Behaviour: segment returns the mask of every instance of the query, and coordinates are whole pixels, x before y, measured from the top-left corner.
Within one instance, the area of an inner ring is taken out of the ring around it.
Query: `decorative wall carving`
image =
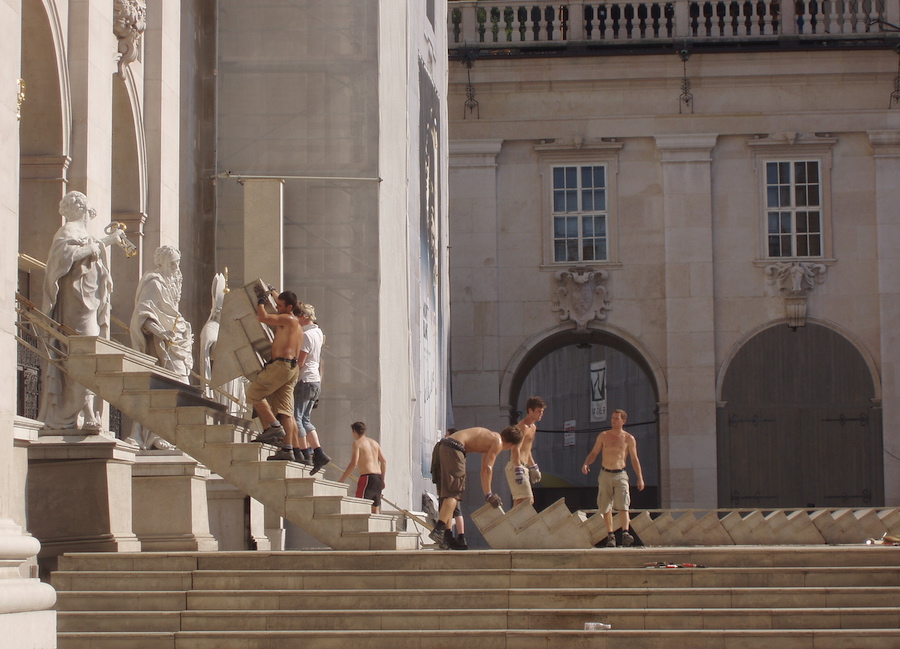
[[[825,264],[813,262],[796,262],[778,262],[765,267],[770,283],[778,285],[779,292],[784,299],[789,325],[793,328],[804,326],[807,312],[807,298],[817,284],[821,284],[824,280],[826,269]]]
[[[607,289],[605,285],[609,275],[608,271],[583,268],[566,269],[555,272],[555,278],[557,282],[556,295],[552,311],[558,311],[560,320],[571,320],[575,322],[578,331],[586,331],[588,322],[592,320],[606,320],[606,313],[610,308]]]
[[[146,3],[142,0],[114,0],[114,13],[113,30],[119,41],[118,50],[120,54],[118,65],[118,71],[121,76],[126,66],[139,58],[141,38],[146,28]]]

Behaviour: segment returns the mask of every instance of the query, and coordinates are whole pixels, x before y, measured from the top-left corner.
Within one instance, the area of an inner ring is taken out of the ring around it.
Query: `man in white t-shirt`
[[[314,466],[311,474],[317,473],[330,462],[330,457],[325,454],[320,445],[316,430],[310,419],[311,413],[319,398],[321,387],[321,353],[324,342],[324,334],[315,322],[315,311],[313,305],[306,303],[300,303],[295,313],[299,317],[303,332],[303,342],[298,358],[300,368],[300,376],[294,389],[295,417],[298,426],[300,448],[295,450],[297,460]]]

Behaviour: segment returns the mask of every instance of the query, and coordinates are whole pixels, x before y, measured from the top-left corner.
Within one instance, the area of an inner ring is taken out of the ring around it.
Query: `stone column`
[[[276,286],[279,291],[283,289],[283,180],[243,180],[244,194],[244,277],[246,284],[259,278]]]
[[[52,609],[56,598],[55,591],[49,585],[41,583],[29,570],[41,545],[14,518],[22,519],[25,507],[24,466],[21,450],[17,450],[14,429],[16,410],[16,322],[14,292],[17,282],[17,255],[7,253],[0,256],[0,337],[0,367],[5,368],[0,375],[0,461],[0,645],[28,649],[50,649],[56,647],[56,614]],[[17,86],[21,68],[21,40],[22,8],[20,0],[0,3],[0,22],[3,26],[4,36],[0,41],[0,97],[0,195],[0,218],[7,241],[17,242],[19,210],[19,131]]]
[[[716,385],[711,173],[711,151],[716,142],[716,134],[657,136],[656,143],[661,156],[664,206],[667,357],[669,435],[661,440],[662,499],[664,507],[715,507],[717,498],[716,425]]]
[[[452,212],[449,220],[450,244],[454,252],[450,259],[451,320],[454,342],[451,361],[453,372],[453,408],[458,419],[471,425],[491,427],[508,425],[507,411],[501,410],[498,417],[496,397],[503,369],[498,352],[500,345],[499,336],[504,324],[500,320],[502,293],[499,286],[498,255],[497,157],[502,149],[502,140],[457,140],[450,143],[450,202]],[[519,323],[505,323],[517,327]]]
[[[181,117],[180,87],[181,49],[180,43],[181,5],[180,0],[164,0],[150,3],[147,13],[147,24],[143,39],[144,106],[149,184],[147,209],[148,215],[145,249],[151,263],[144,268],[152,268],[152,253],[161,245],[179,246],[179,232],[180,212],[179,205],[181,144],[180,139]]]
[[[880,363],[882,394],[885,506],[900,505],[900,441],[900,282],[900,211],[900,185],[897,181],[900,176],[900,131],[875,131],[868,133],[875,163],[878,284],[877,289],[879,297]]]
[[[112,80],[116,67],[112,54],[117,51],[117,40],[113,31],[113,2],[98,3],[91,0],[72,0],[69,5],[68,36],[68,56],[73,120],[68,189],[84,192],[99,214],[94,226],[99,232],[111,208],[111,157],[112,135],[111,131],[113,96]]]
[[[519,317],[514,305],[504,304],[498,262],[498,158],[502,148],[503,140],[456,140],[450,143],[449,176],[450,205],[449,240],[454,254],[450,256],[451,329],[454,341],[451,352],[453,407],[457,422],[466,422],[466,426],[484,426],[497,431],[508,424],[508,409],[497,408],[497,400],[507,397],[498,393],[506,361],[500,361],[501,333],[507,327],[519,334],[520,323],[501,319],[505,312],[511,320]],[[467,464],[470,486],[461,505],[463,511],[474,512],[484,504],[475,455],[471,455]],[[495,475],[494,484],[502,495],[508,494],[506,482],[502,475],[502,464],[498,463],[501,475]],[[482,534],[474,524],[465,529],[470,543],[477,543]]]
[[[156,451],[138,451],[132,475],[134,531],[141,543],[141,551],[216,551],[219,544],[211,534],[207,496],[207,480],[210,474],[210,470],[179,450]]]

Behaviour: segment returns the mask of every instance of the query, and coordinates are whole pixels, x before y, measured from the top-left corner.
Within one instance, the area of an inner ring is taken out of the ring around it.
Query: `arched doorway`
[[[534,455],[545,477],[535,489],[535,507],[539,510],[563,497],[572,510],[596,508],[597,477],[596,469],[586,476],[582,474],[580,468],[600,432],[610,427],[610,416],[615,409],[624,409],[628,414],[627,430],[636,437],[646,488],[640,493],[633,487],[632,504],[633,508],[656,508],[660,506],[660,456],[658,407],[660,392],[652,370],[645,357],[628,341],[607,331],[589,329],[583,333],[573,329],[559,331],[538,342],[520,359],[508,387],[508,396],[512,423],[524,416],[525,402],[530,395],[540,395],[549,404],[539,426]],[[592,417],[592,366],[599,363],[604,366],[606,407],[602,417]],[[634,485],[634,474],[629,465],[629,472]]]
[[[743,344],[728,366],[721,384],[721,401],[717,421],[719,464],[719,504],[723,507],[842,507],[883,505],[882,419],[872,372],[859,350],[847,338],[824,326],[811,323],[795,330],[783,325],[764,330]]]

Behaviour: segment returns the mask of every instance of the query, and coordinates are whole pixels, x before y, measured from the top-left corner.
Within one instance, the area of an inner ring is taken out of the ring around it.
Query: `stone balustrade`
[[[493,47],[520,47],[529,43],[612,42],[693,39],[738,39],[791,36],[850,37],[882,37],[884,32],[897,32],[900,21],[900,0],[798,0],[794,2],[779,0],[681,0],[666,1],[634,0],[595,2],[588,0],[546,0],[542,2],[514,2],[498,0],[469,0],[448,3],[448,41],[451,49],[462,46]]]

